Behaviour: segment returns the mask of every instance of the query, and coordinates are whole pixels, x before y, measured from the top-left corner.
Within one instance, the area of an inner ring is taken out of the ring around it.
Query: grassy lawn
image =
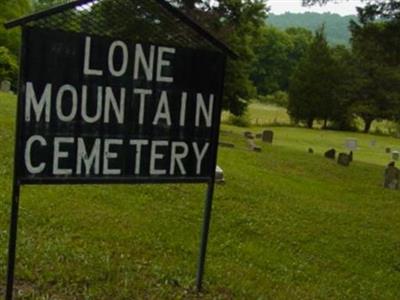
[[[400,299],[400,192],[381,189],[383,168],[389,159],[384,147],[400,148],[398,140],[388,137],[284,127],[276,127],[274,146],[259,143],[262,148],[261,154],[247,151],[242,132],[247,129],[224,125],[221,139],[235,143],[235,149],[220,148],[218,162],[225,172],[226,183],[216,187],[206,270],[204,294],[198,295],[193,292],[201,224],[205,185],[67,186],[22,187],[16,276],[19,299],[317,299]],[[0,94],[0,278],[5,278],[12,166],[15,104],[15,97]],[[324,158],[322,154],[329,146],[343,151],[345,137],[358,138],[360,148],[354,155],[355,160],[348,169]],[[315,148],[315,154],[306,153],[309,147]],[[0,280],[0,292],[4,291],[4,282]],[[376,146],[371,147],[369,141],[376,139]],[[249,130],[260,131],[259,126]]]
[[[286,126],[291,124],[289,115],[288,114],[286,108],[275,106],[276,105],[264,104],[256,101],[252,101],[248,107],[247,115],[250,121],[253,126]],[[389,134],[399,132],[399,126],[394,123],[390,121],[384,120],[375,120],[371,126],[371,132],[379,134]],[[354,121],[356,126],[360,131],[362,131],[364,124],[362,120],[359,118]],[[224,111],[223,116],[223,122],[227,123],[229,119],[230,114]],[[322,122],[315,122],[314,127],[322,127]]]

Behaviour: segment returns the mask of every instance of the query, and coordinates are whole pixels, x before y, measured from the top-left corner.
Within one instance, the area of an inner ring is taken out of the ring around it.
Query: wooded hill
[[[318,29],[323,24],[325,24],[325,32],[328,42],[333,45],[340,45],[338,44],[348,45],[351,34],[348,27],[351,20],[357,20],[357,16],[341,16],[337,14],[326,13],[322,14],[316,13],[287,13],[279,15],[270,14],[266,22],[278,28],[283,29],[294,27],[302,27],[314,31]]]

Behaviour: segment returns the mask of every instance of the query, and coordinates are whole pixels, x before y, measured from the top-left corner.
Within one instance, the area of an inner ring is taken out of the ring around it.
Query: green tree
[[[270,26],[262,28],[260,39],[256,42],[255,47],[256,60],[253,65],[252,75],[251,77],[257,89],[258,94],[263,95],[271,94],[279,90],[285,89],[291,70],[291,65],[289,59],[290,54],[293,48],[293,44],[289,35],[285,32]]]
[[[171,0],[189,15],[213,33],[219,38],[227,43],[239,56],[237,59],[228,59],[223,102],[224,107],[236,115],[243,114],[247,106],[248,100],[256,95],[256,90],[250,78],[253,62],[256,58],[254,51],[254,45],[261,35],[260,29],[264,26],[264,21],[266,17],[266,9],[265,0],[222,0],[218,1],[202,0]]]
[[[43,10],[53,6],[63,4],[71,1],[69,0],[32,0],[32,5],[34,10],[37,11]]]
[[[24,15],[31,11],[31,4],[30,0],[15,0],[11,1],[7,0],[0,0],[0,24],[4,24],[6,22],[15,19]],[[6,30],[3,25],[0,25],[0,47],[5,47],[10,50],[11,54],[17,57],[19,53],[20,41],[20,30],[18,29]]]
[[[5,80],[10,80],[14,86],[17,81],[18,71],[18,67],[16,59],[10,52],[6,47],[0,47],[0,81]]]
[[[285,31],[290,37],[291,40],[293,45],[292,50],[289,55],[290,62],[293,64],[297,64],[307,51],[312,41],[313,37],[313,35],[311,31],[307,29],[298,27],[290,27],[285,30]]]
[[[355,62],[355,58],[351,50],[344,46],[335,46],[331,51],[334,62],[333,74],[332,79],[335,85],[334,89],[331,91],[335,100],[335,104],[333,105],[331,114],[332,128],[340,130],[349,130],[354,129],[354,114],[353,107],[355,87],[357,87],[359,76]]]
[[[338,76],[335,67],[335,63],[323,32],[323,26],[320,30],[316,31],[314,38],[306,54],[299,63],[291,79],[289,90],[289,100],[288,111],[292,119],[297,122],[305,122],[310,129],[313,126],[314,120],[319,119],[324,121],[324,126],[326,127],[328,120],[332,118],[332,113],[336,104],[336,93],[334,92]]]
[[[353,66],[352,71],[352,82],[353,88],[351,109],[353,113],[361,117],[365,122],[364,132],[368,132],[373,121],[377,119],[387,119],[400,120],[400,4],[400,0],[376,1],[366,1],[365,7],[358,9],[359,23],[351,22],[353,61],[348,64]],[[325,3],[331,0],[303,0],[305,4]]]
[[[392,29],[393,24],[390,22],[376,22],[359,25],[353,24],[352,29],[353,37],[352,42],[352,46],[357,66],[358,81],[355,85],[355,92],[353,108],[354,112],[364,120],[365,125],[364,132],[368,132],[372,123],[376,119],[398,119],[400,103],[400,65],[399,54],[391,49],[387,50],[387,45],[388,41],[398,39],[397,35],[388,34]],[[396,44],[392,47],[399,47]]]
[[[261,29],[261,36],[255,44],[256,59],[253,65],[252,75],[252,79],[257,89],[258,94],[263,95],[271,94],[280,91],[288,91],[289,79],[293,72],[297,64],[304,55],[310,44],[312,39],[312,33],[306,29],[298,28],[289,28],[283,31],[273,27],[267,26]]]

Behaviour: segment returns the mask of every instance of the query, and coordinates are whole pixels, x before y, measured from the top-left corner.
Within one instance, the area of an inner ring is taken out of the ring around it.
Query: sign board
[[[217,52],[136,43],[128,40],[120,40],[83,34],[36,28],[24,28],[20,90],[17,150],[18,163],[17,176],[22,183],[157,182],[207,182],[214,173],[222,95],[224,64],[224,55]]]

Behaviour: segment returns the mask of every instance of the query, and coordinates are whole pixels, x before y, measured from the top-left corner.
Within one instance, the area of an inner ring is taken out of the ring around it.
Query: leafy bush
[[[282,91],[278,91],[274,93],[269,95],[263,96],[259,96],[258,100],[263,103],[267,104],[271,104],[282,107],[287,108],[288,104],[288,96],[287,92]]]
[[[237,116],[233,114],[230,115],[227,121],[228,124],[240,127],[248,127],[250,124],[250,118],[248,114],[246,113],[243,114],[239,116]]]
[[[18,75],[18,66],[16,58],[11,53],[6,47],[0,47],[0,81],[7,80],[11,81],[13,86],[14,85],[15,85],[17,81]]]

